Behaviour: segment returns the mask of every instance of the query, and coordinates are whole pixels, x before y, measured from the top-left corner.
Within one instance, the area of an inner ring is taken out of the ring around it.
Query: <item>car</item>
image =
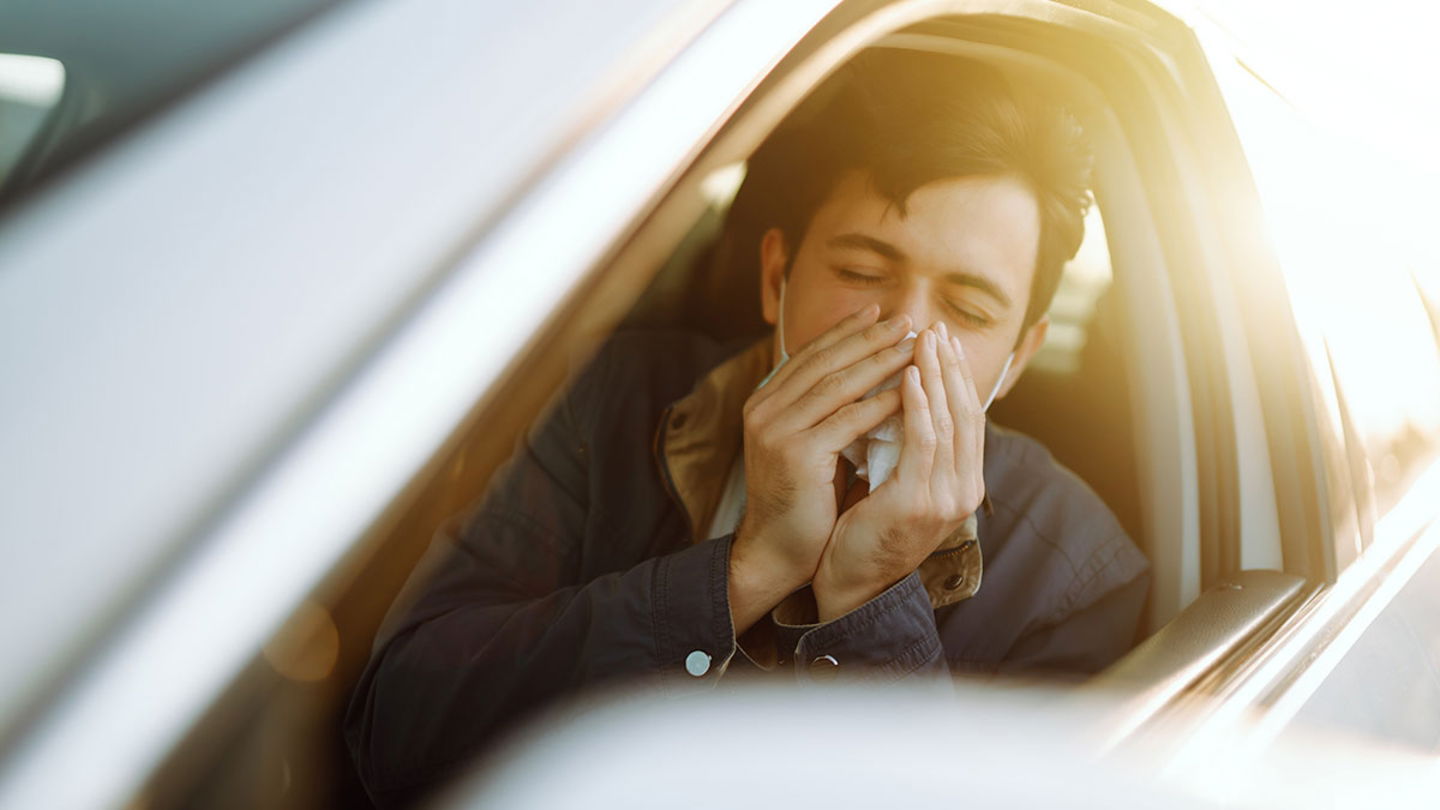
[[[1264,74],[1234,31],[1189,4],[970,0],[618,0],[609,3],[287,2],[224,9],[89,1],[0,11],[0,110],[8,112],[0,168],[0,533],[6,552],[0,681],[0,806],[346,806],[365,802],[339,741],[338,719],[383,617],[438,527],[479,495],[533,417],[617,325],[683,324],[721,334],[755,327],[753,284],[720,275],[724,215],[751,151],[827,74],[865,48],[913,48],[981,61],[1073,108],[1096,142],[1096,214],[1054,306],[1052,340],[992,418],[1036,436],[1104,498],[1151,561],[1154,581],[1141,644],[1081,688],[1111,695],[1105,723],[1112,744],[1164,726],[1182,739],[1278,740],[1316,726],[1433,754],[1440,746],[1440,633],[1434,596],[1440,572],[1440,264],[1424,236],[1437,210],[1413,161],[1314,124]]]

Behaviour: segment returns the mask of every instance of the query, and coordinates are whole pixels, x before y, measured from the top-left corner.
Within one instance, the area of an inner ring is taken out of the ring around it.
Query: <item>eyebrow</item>
[[[840,249],[858,249],[872,252],[888,260],[899,263],[909,262],[909,257],[900,249],[891,243],[860,233],[851,232],[832,237],[827,243],[829,247]],[[954,285],[970,287],[988,295],[1007,309],[1012,306],[1012,301],[996,284],[986,277],[970,272],[957,271],[944,274],[943,280]]]

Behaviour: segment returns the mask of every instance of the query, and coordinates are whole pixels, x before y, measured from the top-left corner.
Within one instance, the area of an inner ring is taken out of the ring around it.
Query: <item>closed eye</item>
[[[986,328],[992,325],[993,321],[988,317],[984,315],[962,307],[946,299],[945,305],[950,310],[967,325],[976,328]]]
[[[852,282],[862,284],[878,284],[885,280],[884,276],[875,272],[866,272],[861,269],[842,266],[835,267],[836,274],[842,279]]]

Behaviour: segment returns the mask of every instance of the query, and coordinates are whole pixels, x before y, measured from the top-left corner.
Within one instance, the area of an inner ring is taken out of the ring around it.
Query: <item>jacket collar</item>
[[[743,405],[771,367],[773,338],[766,336],[718,365],[699,381],[689,394],[672,404],[663,415],[656,434],[657,460],[663,466],[662,477],[671,482],[672,492],[688,517],[693,543],[707,538],[700,536],[713,519],[731,469],[743,446]],[[972,596],[981,585],[982,557],[976,530],[976,519],[973,515],[920,566],[919,572],[934,607],[938,608]]]

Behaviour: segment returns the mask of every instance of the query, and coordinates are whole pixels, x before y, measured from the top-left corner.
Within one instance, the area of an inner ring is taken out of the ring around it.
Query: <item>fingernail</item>
[[[915,338],[907,338],[894,347],[901,353],[912,353],[917,342]]]
[[[919,372],[918,367],[914,365],[911,365],[906,367],[906,374],[909,379],[914,382],[919,382]]]
[[[952,337],[950,340],[952,347],[957,354],[962,357],[964,356],[963,346],[957,337]]]
[[[936,328],[941,339],[944,340],[949,340],[948,330],[944,322],[941,321],[936,323]]]

